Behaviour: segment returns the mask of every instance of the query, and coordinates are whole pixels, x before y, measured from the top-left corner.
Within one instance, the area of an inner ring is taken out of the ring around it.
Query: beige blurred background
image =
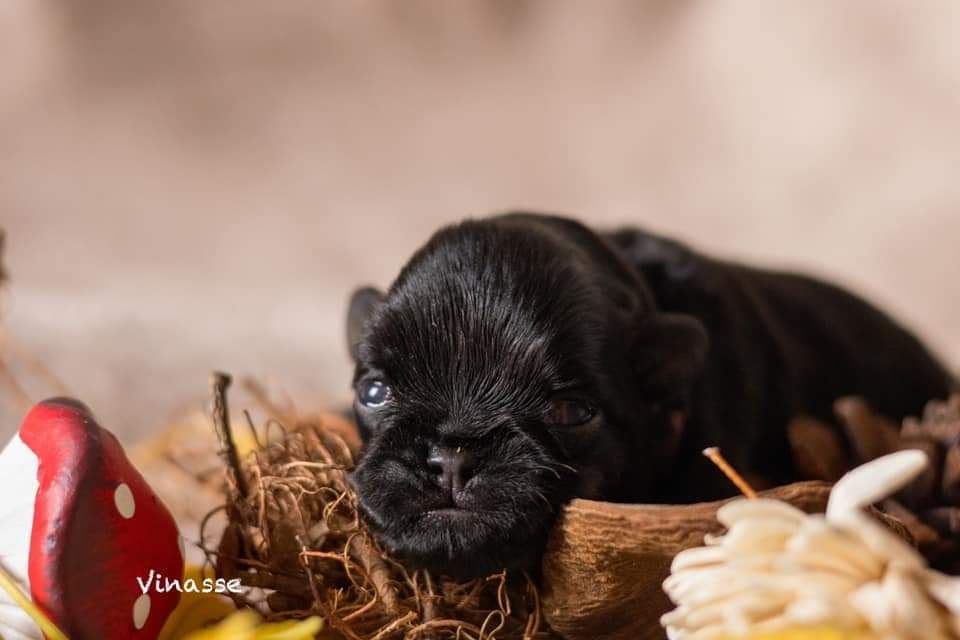
[[[680,236],[706,249],[773,265],[798,267],[831,276],[878,300],[923,334],[956,366],[960,361],[956,274],[960,235],[960,3],[871,0],[772,3],[761,0],[564,2],[543,1],[434,2],[169,0],[158,4],[123,0],[5,0],[0,10],[0,225],[7,230],[12,283],[2,295],[3,322],[15,343],[47,365],[129,443],[206,394],[206,374],[213,366],[259,377],[306,407],[329,405],[348,397],[349,366],[342,339],[345,299],[357,283],[387,284],[411,251],[442,223],[514,206],[568,212],[596,225],[639,224]],[[51,392],[51,384],[17,363],[13,366],[34,398]],[[0,394],[3,436],[19,422],[19,409]]]

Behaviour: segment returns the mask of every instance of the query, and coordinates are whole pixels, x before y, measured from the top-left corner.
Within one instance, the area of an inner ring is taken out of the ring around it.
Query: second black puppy
[[[947,394],[950,380],[946,371],[915,338],[869,304],[835,287],[801,276],[757,270],[704,257],[673,241],[631,229],[601,237],[573,220],[515,213],[442,229],[410,260],[385,296],[369,288],[356,292],[350,306],[349,339],[355,363],[355,413],[366,446],[353,477],[365,519],[391,551],[416,564],[453,575],[474,575],[535,562],[562,504],[575,496],[621,501],[689,501],[722,497],[730,487],[699,455],[703,446],[719,445],[737,468],[779,484],[795,479],[785,430],[790,417],[803,413],[830,420],[832,400],[847,394],[860,394],[893,419],[920,411],[927,400]]]

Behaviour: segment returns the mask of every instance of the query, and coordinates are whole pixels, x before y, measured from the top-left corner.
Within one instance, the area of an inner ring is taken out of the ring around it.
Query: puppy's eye
[[[390,387],[381,380],[375,379],[361,382],[358,386],[357,391],[357,397],[360,403],[367,407],[379,407],[386,403],[390,396],[391,392]]]
[[[546,423],[550,426],[574,426],[586,423],[596,415],[596,409],[587,403],[568,399],[557,399],[552,401],[545,417]]]

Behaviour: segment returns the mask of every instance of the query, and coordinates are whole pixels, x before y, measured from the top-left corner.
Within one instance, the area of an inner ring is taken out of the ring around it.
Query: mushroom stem
[[[222,372],[216,371],[211,374],[211,383],[213,398],[212,418],[217,437],[221,447],[218,453],[223,458],[233,477],[234,483],[241,498],[246,498],[249,492],[245,477],[242,472],[239,457],[229,421],[229,412],[226,397],[226,392],[232,380],[231,376]]]

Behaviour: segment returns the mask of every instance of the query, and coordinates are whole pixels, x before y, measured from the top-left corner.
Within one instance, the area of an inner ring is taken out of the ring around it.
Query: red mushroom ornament
[[[99,426],[88,408],[77,400],[57,398],[40,402],[30,411],[13,441],[0,453],[0,477],[16,473],[1,490],[6,493],[1,503],[19,503],[18,518],[0,523],[0,544],[8,544],[18,555],[0,558],[7,570],[28,585],[33,600],[71,640],[155,640],[170,612],[176,607],[181,593],[175,588],[167,588],[167,580],[181,581],[184,565],[178,530],[172,516],[130,462],[113,434]],[[22,567],[24,541],[29,539],[26,570]]]

